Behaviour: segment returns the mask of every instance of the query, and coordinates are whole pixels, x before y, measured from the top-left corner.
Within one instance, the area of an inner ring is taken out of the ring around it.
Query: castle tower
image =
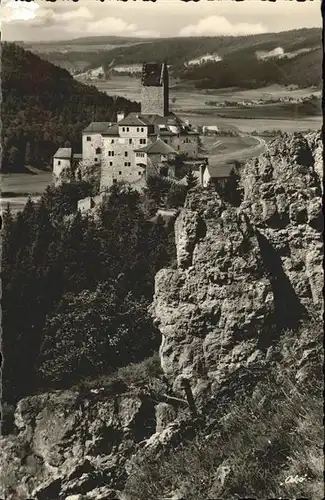
[[[142,77],[141,81],[142,85],[141,98],[141,114],[157,114],[161,116],[167,116],[169,113],[169,89],[168,68],[166,63],[144,63],[142,70]]]

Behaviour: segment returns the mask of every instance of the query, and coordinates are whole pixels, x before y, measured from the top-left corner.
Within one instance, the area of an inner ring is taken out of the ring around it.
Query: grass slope
[[[145,458],[134,470],[127,482],[127,493],[138,500],[150,500],[173,498],[172,493],[182,493],[182,498],[190,500],[254,498],[305,498],[319,500],[323,498],[323,460],[322,445],[324,438],[323,420],[321,335],[318,324],[304,325],[299,332],[287,332],[282,339],[282,359],[272,366],[267,376],[258,385],[252,394],[241,399],[236,397],[226,412],[216,404],[211,422],[191,442],[183,443],[176,449],[154,461]],[[314,348],[308,350],[299,343],[304,336]]]

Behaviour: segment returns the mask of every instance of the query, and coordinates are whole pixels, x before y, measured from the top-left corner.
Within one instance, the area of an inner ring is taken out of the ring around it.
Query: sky
[[[54,3],[44,0],[34,0],[30,2],[11,0],[1,0],[2,40],[17,40],[26,42],[63,40],[87,36],[114,35],[118,36],[141,37],[209,36],[255,34],[281,31],[305,27],[322,27],[321,0],[307,0],[301,3],[294,0],[278,0],[274,3],[267,0],[246,0],[239,2],[232,0],[205,0],[185,2],[181,0],[159,0],[155,2],[140,0],[131,0],[127,2],[116,0],[80,0],[76,2],[65,0],[58,0]]]

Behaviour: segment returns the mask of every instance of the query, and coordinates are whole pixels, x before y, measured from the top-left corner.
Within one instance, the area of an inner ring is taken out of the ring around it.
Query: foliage
[[[65,358],[71,356],[71,380],[77,380],[81,375],[72,351],[83,360],[84,376],[93,372],[92,362],[102,348],[111,354],[102,360],[108,372],[122,364],[134,361],[151,354],[155,337],[155,328],[148,318],[147,307],[152,298],[154,276],[159,269],[169,264],[175,257],[173,230],[163,224],[150,222],[146,219],[138,192],[122,186],[113,186],[96,219],[73,212],[81,191],[84,195],[90,187],[87,183],[75,183],[49,188],[38,203],[28,202],[23,210],[14,218],[8,208],[3,214],[2,255],[2,316],[4,364],[3,369],[3,400],[11,403],[23,396],[41,389],[45,390],[58,382],[59,377],[51,352],[55,352],[57,361],[62,371],[62,377],[66,378]],[[101,314],[101,318],[86,315],[93,303]],[[101,282],[113,287],[111,294],[104,288],[98,288]],[[86,324],[93,334],[93,345],[86,330]],[[41,379],[36,365],[39,361],[43,375]],[[73,322],[79,325],[79,334],[76,327],[69,329]],[[89,342],[80,346],[80,337]],[[109,344],[115,335],[115,344]],[[114,334],[108,334],[114,327]]]
[[[170,188],[167,194],[166,203],[168,208],[178,208],[184,206],[185,201],[187,192],[186,186],[180,184],[174,183],[170,186]]]
[[[3,145],[2,170],[13,172],[22,171],[26,163],[41,167],[49,163],[57,148],[64,146],[67,138],[76,152],[81,150],[81,131],[92,121],[113,121],[118,109],[127,112],[138,110],[138,104],[119,97],[115,99],[98,91],[95,87],[83,85],[75,80],[66,70],[59,68],[16,45],[11,43],[3,43],[2,50],[2,95],[3,99],[2,108],[2,141]]]
[[[81,378],[72,388],[78,390],[82,389],[87,390],[96,388],[107,387],[114,385],[117,382],[121,381],[128,385],[138,385],[147,384],[152,380],[160,378],[162,374],[162,370],[160,362],[160,358],[157,351],[153,355],[139,362],[131,363],[121,367],[111,373],[100,374],[95,376]]]
[[[145,191],[148,198],[153,200],[158,208],[159,207],[166,202],[166,198],[171,187],[172,181],[168,178],[157,175],[152,175],[147,178],[146,183],[146,189]]]
[[[241,163],[236,161],[233,168],[230,173],[229,177],[227,179],[224,183],[220,183],[217,179],[214,181],[210,181],[210,182],[221,198],[221,199],[230,204],[237,207],[240,206],[243,199],[243,194],[242,189],[240,186],[240,171]]]
[[[142,299],[136,299],[131,292],[128,293],[116,282],[112,284],[100,283],[94,291],[85,290],[76,295],[70,293],[65,295],[53,315],[48,317],[42,335],[44,339],[40,349],[40,371],[44,377],[52,382],[65,383],[69,384],[85,375],[94,376],[107,370],[135,361],[151,354],[159,346],[159,334],[157,329],[153,327],[148,311],[149,301]]]

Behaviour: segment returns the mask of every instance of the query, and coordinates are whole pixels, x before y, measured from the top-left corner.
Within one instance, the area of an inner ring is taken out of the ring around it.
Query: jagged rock
[[[284,328],[293,327],[304,317],[316,310],[321,314],[323,278],[321,229],[322,225],[321,202],[321,182],[316,157],[319,163],[320,134],[309,135],[308,139],[299,134],[284,137],[270,145],[269,150],[259,158],[246,163],[241,173],[241,183],[244,194],[243,202],[237,209],[224,204],[216,193],[210,190],[193,190],[188,195],[185,208],[175,222],[175,238],[178,260],[178,269],[162,269],[156,276],[153,310],[162,335],[160,351],[162,367],[166,375],[174,384],[174,391],[180,392],[177,382],[179,376],[186,376],[191,382],[193,394],[199,399],[201,387],[206,391],[208,381],[211,393],[216,393],[233,381],[240,378],[246,369],[264,369],[268,350],[275,339],[274,334]]]
[[[122,487],[125,480],[124,463],[130,454],[137,449],[137,444],[147,438],[155,432],[155,411],[154,404],[143,390],[139,395],[135,392],[116,393],[108,388],[101,391],[89,391],[81,393],[76,391],[58,391],[25,398],[18,403],[14,418],[19,432],[18,438],[4,440],[5,445],[2,450],[1,456],[4,463],[10,459],[11,463],[10,473],[14,476],[12,481],[15,485],[24,481],[27,498],[52,500],[58,500],[70,495],[85,494],[92,490],[104,487],[110,489]],[[35,468],[31,468],[32,481],[26,476],[26,459]],[[1,491],[6,498],[6,485]]]
[[[159,403],[156,407],[155,412],[156,410],[156,433],[160,433],[162,431],[171,423],[176,419],[177,413],[175,409],[172,405],[165,403]]]
[[[58,499],[61,490],[61,486],[62,482],[61,478],[51,478],[33,490],[32,494],[32,498],[36,498],[38,500],[54,500]]]
[[[118,500],[123,498],[120,492],[117,491],[112,489],[105,486],[102,487],[98,488],[97,488],[91,491],[86,494],[86,500]]]

